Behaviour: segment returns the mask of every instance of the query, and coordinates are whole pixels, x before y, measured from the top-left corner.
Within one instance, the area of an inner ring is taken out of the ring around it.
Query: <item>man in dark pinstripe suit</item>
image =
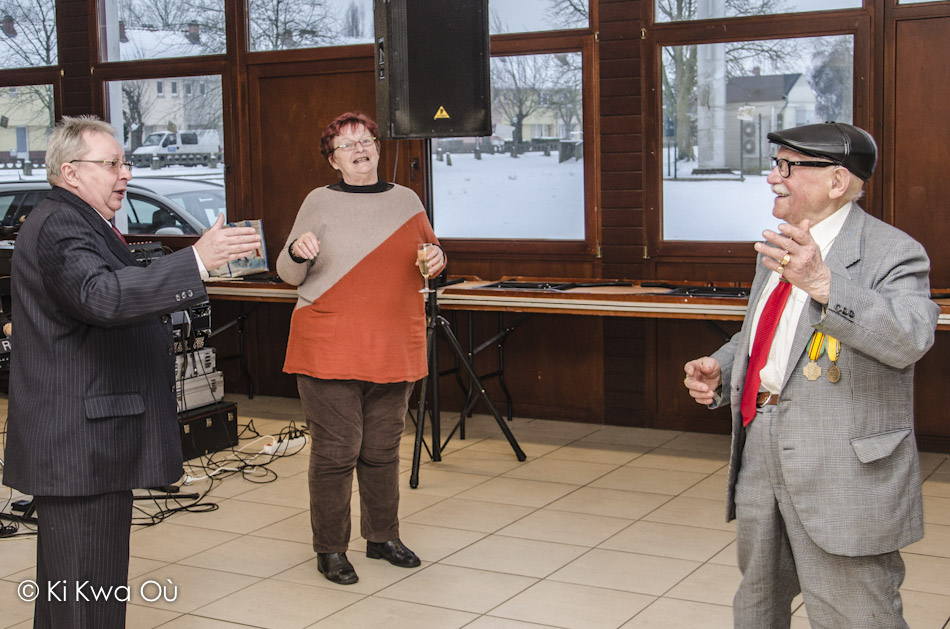
[[[48,139],[47,165],[52,191],[31,213],[18,234],[13,260],[13,316],[17,347],[12,356],[4,483],[34,496],[39,521],[35,628],[124,628],[130,539],[132,489],[175,483],[183,471],[176,413],[172,327],[168,313],[207,298],[202,279],[207,270],[251,253],[261,242],[250,228],[222,229],[223,217],[192,246],[156,260],[149,267],[139,267],[111,222],[123,199],[131,175],[112,127],[92,117],[64,118]]]

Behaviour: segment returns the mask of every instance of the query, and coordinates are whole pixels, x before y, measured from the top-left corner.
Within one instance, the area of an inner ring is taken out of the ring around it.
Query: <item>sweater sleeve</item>
[[[303,282],[312,264],[311,260],[300,262],[295,261],[289,251],[290,247],[300,235],[308,231],[317,232],[318,213],[319,203],[317,199],[318,189],[308,194],[298,211],[295,222],[287,239],[278,256],[276,266],[277,273],[284,282],[296,286]]]

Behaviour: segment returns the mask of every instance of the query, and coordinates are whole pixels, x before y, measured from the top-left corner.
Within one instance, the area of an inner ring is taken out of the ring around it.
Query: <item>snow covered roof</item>
[[[727,81],[726,92],[726,101],[730,103],[741,102],[758,102],[783,101],[801,77],[801,72],[792,74],[760,75],[733,77]]]

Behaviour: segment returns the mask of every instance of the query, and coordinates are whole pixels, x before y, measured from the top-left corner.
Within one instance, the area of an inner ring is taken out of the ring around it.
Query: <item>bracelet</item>
[[[297,242],[296,241],[292,242],[288,248],[288,252],[292,260],[297,263],[303,263],[308,261],[308,259],[299,257],[295,254],[293,250],[293,245]]]

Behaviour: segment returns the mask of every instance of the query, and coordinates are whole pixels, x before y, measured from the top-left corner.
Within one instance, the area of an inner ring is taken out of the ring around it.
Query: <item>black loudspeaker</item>
[[[488,0],[374,0],[376,48],[376,84],[377,120],[382,138],[429,138],[491,135],[489,27]]]

